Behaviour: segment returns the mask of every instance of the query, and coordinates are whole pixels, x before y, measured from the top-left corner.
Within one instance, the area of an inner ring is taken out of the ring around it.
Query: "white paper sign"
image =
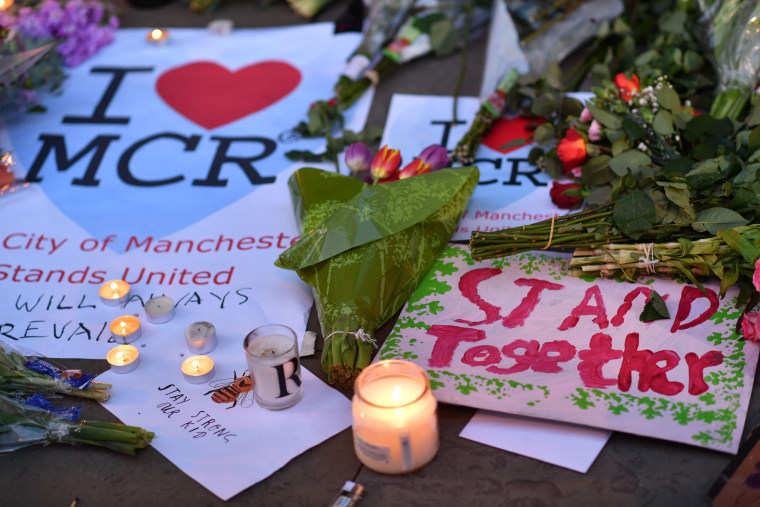
[[[296,407],[280,412],[265,412],[241,392],[235,407],[213,401],[214,392],[246,373],[243,339],[254,327],[271,323],[288,324],[301,338],[313,297],[295,273],[274,267],[274,260],[299,237],[286,181],[296,168],[283,154],[292,149],[317,150],[322,139],[298,139],[291,131],[315,100],[330,98],[336,77],[360,35],[333,35],[329,23],[287,28],[234,31],[227,37],[196,29],[172,29],[168,45],[156,48],[145,40],[146,29],[119,30],[115,42],[71,72],[59,95],[42,97],[47,113],[10,118],[0,142],[17,160],[16,170],[35,184],[0,197],[0,318],[0,338],[53,357],[103,358],[114,345],[108,324],[122,315],[136,314],[141,320],[141,337],[133,343],[141,353],[139,369],[121,376],[108,371],[101,380],[114,383],[113,398],[104,405],[128,424],[139,425],[157,433],[153,445],[179,467],[224,500],[276,471],[292,458],[350,425],[349,401],[303,369],[304,398]],[[185,327],[200,320],[215,324],[219,345],[209,355],[216,363],[215,379],[200,385],[185,383],[179,366],[190,354],[185,341]],[[149,323],[142,306],[151,298],[162,293],[174,299],[177,315],[168,323]],[[105,305],[98,296],[100,285],[114,278],[131,283],[131,297],[120,307]],[[372,98],[369,93],[346,118],[350,128],[361,130]],[[303,40],[309,40],[310,51],[303,51]]]

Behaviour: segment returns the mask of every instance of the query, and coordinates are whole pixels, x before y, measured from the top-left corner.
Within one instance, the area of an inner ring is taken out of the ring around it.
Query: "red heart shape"
[[[494,150],[504,154],[522,147],[520,146],[515,146],[505,149],[499,149],[504,145],[516,139],[521,138],[526,139],[527,142],[532,142],[533,131],[537,125],[544,122],[545,119],[519,116],[511,119],[502,118],[498,119],[493,125],[490,131],[483,139],[482,144]]]
[[[188,64],[168,70],[161,75],[156,82],[156,90],[163,100],[176,111],[189,120],[207,129],[213,129],[237,120],[268,107],[277,102],[292,92],[301,81],[301,72],[285,61],[264,61],[247,66],[233,72],[214,62],[203,61]]]

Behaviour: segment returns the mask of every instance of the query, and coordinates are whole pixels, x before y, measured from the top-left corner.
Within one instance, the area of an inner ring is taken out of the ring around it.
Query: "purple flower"
[[[363,142],[358,142],[350,145],[345,153],[345,163],[352,173],[359,173],[368,171],[372,160],[372,156],[368,147]]]
[[[449,166],[449,157],[446,148],[437,144],[433,144],[424,149],[420,154],[418,158],[422,160],[425,164],[429,164],[433,171]]]

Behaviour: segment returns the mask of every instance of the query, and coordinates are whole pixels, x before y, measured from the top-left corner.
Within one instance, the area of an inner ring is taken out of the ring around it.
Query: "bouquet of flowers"
[[[330,384],[349,389],[359,372],[370,363],[374,345],[373,333],[400,309],[417,286],[451,236],[478,180],[478,168],[469,167],[431,171],[379,185],[368,185],[354,178],[310,168],[299,169],[289,181],[294,207],[303,232],[302,238],[280,256],[276,263],[280,267],[297,271],[300,277],[312,287],[325,343],[322,355],[322,365]],[[377,158],[373,177],[389,176],[388,168],[399,165],[398,151],[385,148]],[[414,161],[410,173],[420,173],[414,168],[424,164]],[[387,169],[380,175],[380,164]]]
[[[145,448],[152,440],[155,434],[142,428],[114,423],[91,421],[73,422],[49,411],[22,404],[0,394],[0,452],[7,452],[33,445],[44,445],[55,442],[74,444],[87,444],[102,447],[130,455],[135,455],[137,449]]]
[[[752,310],[759,296],[752,282],[760,254],[760,239],[756,225],[760,216],[760,181],[758,177],[760,150],[760,100],[742,121],[734,122],[694,111],[688,101],[684,101],[666,79],[659,78],[643,88],[636,75],[617,74],[614,81],[594,89],[594,96],[580,115],[545,123],[536,129],[535,140],[544,145],[531,151],[531,159],[552,176],[567,182],[553,182],[554,201],[568,208],[588,204],[581,212],[517,228],[494,232],[474,232],[470,241],[474,259],[501,256],[537,248],[579,248],[574,265],[580,268],[575,274],[623,277],[633,280],[640,273],[677,274],[699,284],[697,276],[714,276],[720,279],[722,293],[736,283],[740,290],[739,304],[746,304],[746,310]]]

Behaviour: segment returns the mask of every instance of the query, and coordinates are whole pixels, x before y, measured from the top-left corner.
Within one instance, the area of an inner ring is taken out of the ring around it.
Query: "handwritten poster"
[[[427,370],[439,401],[644,435],[735,453],[740,443],[758,356],[758,344],[741,340],[734,330],[740,312],[732,305],[737,292],[730,291],[723,300],[718,299],[716,284],[706,284],[706,294],[694,286],[657,278],[638,285],[611,280],[570,277],[567,255],[533,252],[481,262],[472,261],[466,247],[448,246],[407,304],[380,352],[381,359],[400,358],[412,360]],[[671,319],[648,322],[638,320],[647,296],[653,288],[665,299]]]
[[[262,324],[286,324],[302,337],[313,297],[294,273],[274,267],[275,258],[299,239],[286,179],[296,168],[283,154],[292,149],[316,150],[323,141],[297,138],[291,131],[313,101],[331,96],[334,79],[358,41],[358,34],[334,35],[330,24],[314,24],[291,28],[236,30],[224,37],[197,29],[171,29],[169,43],[158,48],[145,41],[146,29],[120,30],[114,43],[71,72],[60,93],[42,97],[47,113],[7,118],[0,142],[18,161],[14,169],[32,184],[0,197],[0,325],[0,339],[54,357],[104,358],[114,344],[109,323],[123,315],[136,315],[141,321],[141,337],[132,344],[139,349],[140,366],[123,376],[108,371],[101,379],[113,383],[112,398],[103,405],[127,423],[155,431],[154,448],[224,500],[276,471],[294,457],[350,425],[347,399],[304,371],[305,398],[295,407],[277,414],[260,409],[238,382],[247,373],[242,341],[248,332]],[[215,325],[219,344],[209,355],[215,362],[215,378],[198,386],[185,381],[179,366],[189,355],[184,329],[201,320]],[[144,304],[158,294],[174,300],[176,317],[159,325],[146,319]],[[131,284],[130,296],[122,306],[107,306],[98,297],[101,284],[119,278]],[[350,128],[361,130],[371,99],[368,95],[347,118]],[[313,51],[303,52],[303,40],[308,40]]]
[[[454,240],[469,240],[472,231],[491,231],[531,223],[568,213],[553,204],[549,195],[551,179],[539,169],[528,162],[528,155],[533,145],[507,148],[501,148],[514,139],[530,139],[536,120],[518,117],[512,119],[502,118],[496,121],[491,131],[484,139],[476,154],[474,163],[480,169],[480,181],[453,237]],[[423,96],[396,94],[392,98],[382,142],[402,151],[403,156],[410,160],[428,145],[435,143],[445,146],[450,152],[467,131],[472,120],[480,105],[480,101],[472,97],[461,97],[457,102],[457,118],[453,119],[453,99],[449,97]],[[582,101],[588,94],[576,94]]]

